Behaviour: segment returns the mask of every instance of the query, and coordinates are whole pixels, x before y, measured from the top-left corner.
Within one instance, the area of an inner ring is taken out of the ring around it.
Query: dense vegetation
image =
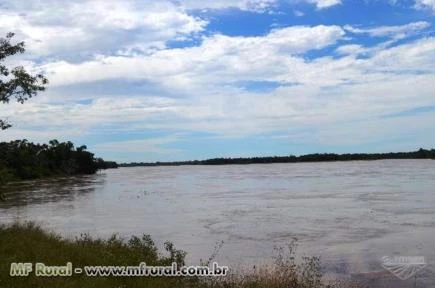
[[[105,162],[104,160],[95,158],[93,153],[86,151],[87,147],[83,146],[75,148],[73,143],[69,142],[59,142],[56,140],[49,141],[49,144],[36,144],[23,140],[15,140],[17,141],[5,142],[0,143],[0,184],[8,180],[32,179],[60,175],[93,174],[99,169],[116,168],[116,163],[112,162]]]
[[[149,166],[167,166],[190,165],[219,165],[242,164],[259,164],[282,163],[313,162],[342,161],[369,160],[398,159],[435,159],[435,149],[430,150],[420,149],[418,151],[412,152],[382,153],[378,153],[366,154],[362,153],[352,154],[311,154],[299,156],[281,156],[263,157],[241,158],[219,158],[204,160],[173,162],[138,163],[128,163],[120,164],[120,167]]]
[[[165,243],[166,253],[160,254],[150,236],[133,237],[128,241],[123,241],[116,235],[107,240],[91,239],[87,234],[73,240],[67,240],[53,234],[47,233],[37,226],[30,223],[24,225],[0,226],[0,254],[2,258],[0,265],[0,287],[9,288],[31,287],[35,288],[58,287],[78,287],[82,288],[91,287],[148,287],[163,288],[167,287],[216,288],[338,288],[348,288],[357,286],[336,281],[328,283],[323,279],[318,258],[314,257],[302,257],[300,264],[296,263],[294,246],[290,245],[288,251],[280,250],[273,265],[258,268],[246,273],[214,278],[199,277],[87,277],[83,274],[74,275],[70,277],[36,277],[33,272],[26,277],[9,276],[11,262],[32,263],[43,263],[47,265],[65,265],[70,262],[76,267],[104,265],[109,266],[136,266],[143,261],[149,266],[170,266],[174,261],[180,266],[184,265],[186,253],[173,247],[172,243]]]

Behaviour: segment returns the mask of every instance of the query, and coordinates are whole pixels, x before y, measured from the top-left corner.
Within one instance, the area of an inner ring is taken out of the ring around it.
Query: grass
[[[262,287],[279,288],[348,288],[357,286],[337,281],[326,283],[321,272],[319,259],[315,257],[304,257],[301,263],[297,265],[293,244],[289,245],[287,255],[282,248],[276,258],[275,264],[255,269],[247,273],[235,274],[220,278],[210,278],[188,277],[184,278],[174,277],[89,277],[82,275],[74,275],[70,277],[37,277],[32,273],[27,277],[13,277],[9,276],[11,262],[28,262],[32,263],[41,262],[47,265],[64,265],[68,262],[72,262],[75,267],[82,267],[87,265],[126,266],[135,266],[144,261],[148,265],[169,266],[176,261],[181,267],[184,263],[186,253],[175,248],[173,244],[168,242],[165,244],[166,252],[160,253],[150,236],[134,237],[127,241],[123,241],[115,235],[108,239],[93,239],[87,235],[82,235],[74,240],[64,239],[57,235],[45,231],[33,223],[0,226],[0,287],[8,288],[33,287],[31,288],[62,287],[156,287],[229,288],[258,288]]]

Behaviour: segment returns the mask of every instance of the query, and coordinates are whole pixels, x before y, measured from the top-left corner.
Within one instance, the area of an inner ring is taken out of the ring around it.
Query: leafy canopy
[[[45,90],[48,83],[48,80],[42,74],[30,75],[21,65],[10,69],[4,65],[4,61],[8,56],[12,56],[16,54],[22,54],[25,50],[23,41],[15,44],[11,44],[11,40],[14,36],[14,33],[8,33],[5,38],[0,38],[0,103],[9,103],[12,97],[18,102],[22,104],[30,98],[36,96],[38,92]],[[4,120],[0,119],[0,129],[4,130],[12,126]]]

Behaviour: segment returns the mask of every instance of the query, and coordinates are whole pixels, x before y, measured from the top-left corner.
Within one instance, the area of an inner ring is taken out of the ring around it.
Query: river
[[[51,230],[71,238],[84,233],[106,237],[116,232],[126,238],[132,235],[150,234],[160,247],[165,240],[171,240],[178,248],[188,251],[188,262],[195,263],[210,256],[218,242],[224,242],[215,259],[222,265],[237,266],[270,261],[274,253],[274,247],[281,247],[296,239],[300,254],[320,256],[328,272],[343,274],[373,272],[381,271],[381,256],[423,256],[428,264],[422,274],[430,283],[434,283],[435,237],[435,160],[386,160],[382,161],[364,161],[252,165],[156,167],[123,168],[105,171],[96,175],[21,182],[10,185],[6,193],[7,202],[0,203],[0,222],[5,223],[16,221],[36,221]]]

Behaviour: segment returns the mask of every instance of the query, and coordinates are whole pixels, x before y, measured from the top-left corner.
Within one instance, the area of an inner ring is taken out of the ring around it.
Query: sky
[[[6,64],[12,66],[21,65],[30,71],[44,73],[50,82],[47,90],[23,104],[15,103],[0,105],[0,117],[12,123],[13,127],[0,133],[0,141],[23,139],[40,143],[55,139],[74,142],[78,146],[84,144],[99,157],[120,162],[143,162],[204,159],[218,157],[239,157],[320,153],[378,152],[407,151],[435,147],[435,0],[223,0],[207,1],[191,0],[61,1],[0,0],[0,35],[15,31],[15,40],[26,42],[26,53],[6,60]]]

